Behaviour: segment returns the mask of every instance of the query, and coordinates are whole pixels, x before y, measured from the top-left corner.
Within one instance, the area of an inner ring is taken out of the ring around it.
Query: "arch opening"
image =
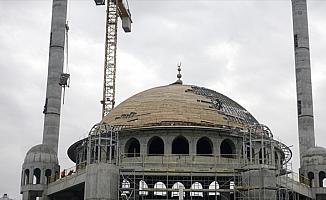
[[[40,184],[41,176],[41,170],[39,168],[35,168],[37,169],[34,169],[33,176],[33,184]]]
[[[325,187],[324,184],[324,180],[326,177],[326,175],[324,171],[320,171],[319,174],[319,187]]]
[[[134,138],[130,138],[132,139],[129,139],[125,146],[125,150],[127,158],[128,157],[139,157],[140,155],[140,144],[138,140]]]
[[[215,190],[219,189],[219,185],[217,181],[212,181],[214,182],[210,183],[209,188],[211,190]],[[207,195],[211,196],[215,196],[220,195],[220,193],[216,191],[212,192],[208,192],[210,193]]]
[[[25,169],[24,172],[23,184],[25,185],[29,184],[29,179],[30,173],[29,169]]]
[[[172,143],[172,154],[189,154],[189,145],[188,141],[185,137],[181,136],[179,136],[175,138]]]
[[[159,137],[155,136],[149,140],[148,145],[148,155],[164,155],[164,143],[162,139]]]
[[[52,172],[50,169],[48,169],[45,171],[46,183],[47,184],[49,184],[51,180],[50,181]]]
[[[185,189],[184,185],[180,182],[176,182],[172,187],[172,189],[176,189],[179,190],[178,192],[171,192],[171,197],[179,197],[179,196],[180,190],[181,190]],[[183,190],[183,197],[185,197],[185,193]]]
[[[212,155],[213,152],[212,143],[210,139],[206,137],[204,137],[200,138],[197,142],[196,147],[196,154],[199,155],[203,155],[207,156],[208,155]]]
[[[57,171],[55,171],[54,178],[55,180],[59,179],[59,172]]]
[[[148,189],[148,187],[147,183],[143,180],[142,179],[139,183],[139,195],[142,196],[147,196],[148,195],[148,191],[144,191],[144,189]]]
[[[198,190],[202,190],[203,188],[202,184],[198,182],[196,182],[191,185],[191,189]],[[193,197],[203,197],[203,192],[197,191],[193,192],[190,192],[190,196]]]
[[[310,187],[313,187],[313,185],[314,173],[313,172],[309,172],[308,174],[309,184]]]
[[[235,158],[235,144],[230,139],[226,139],[224,140],[223,140],[220,146],[220,151],[221,157],[230,158]]]
[[[128,180],[124,179],[122,182],[122,186],[121,184],[122,188],[122,194],[128,194],[131,192],[127,189],[130,189],[130,182]]]
[[[167,194],[166,190],[165,192],[166,188],[166,185],[162,182],[157,182],[156,184],[155,182],[154,189],[159,189],[154,191],[154,196],[166,196]],[[157,191],[159,190],[161,189],[161,191]]]

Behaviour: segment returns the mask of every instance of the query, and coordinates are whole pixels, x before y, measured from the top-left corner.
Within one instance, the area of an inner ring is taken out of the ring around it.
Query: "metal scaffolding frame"
[[[156,155],[138,154],[133,157],[120,153],[119,149],[118,136],[119,128],[104,123],[100,123],[93,126],[88,137],[81,141],[76,150],[76,170],[84,168],[86,164],[91,164],[99,162],[103,162],[118,165],[120,169],[119,198],[132,200],[141,199],[203,199],[226,200],[270,200],[271,193],[279,200],[298,200],[298,194],[293,191],[293,177],[292,166],[289,161],[292,155],[290,148],[278,141],[274,140],[271,131],[265,125],[258,125],[250,127],[244,131],[238,131],[238,137],[242,137],[242,150],[241,154],[228,155],[181,155],[177,154],[167,155]],[[266,179],[274,179],[275,181],[270,185],[265,186],[264,183],[256,182],[252,182],[257,176],[262,177],[263,173]],[[275,152],[279,152],[279,156],[274,155]],[[261,149],[260,154],[258,149]]]
[[[89,135],[86,141],[87,141],[87,164],[92,164],[98,162],[103,162],[111,164],[118,164],[119,160],[119,152],[118,145],[119,147],[118,138],[118,132],[117,128],[106,123],[98,123],[93,126],[89,133]],[[86,150],[82,150],[83,153]],[[86,147],[86,145],[83,146]]]
[[[167,155],[155,156],[141,155],[135,158],[120,158],[120,199],[213,199],[252,200],[257,199],[261,200],[270,199],[267,193],[271,191],[275,192],[275,196],[280,200],[297,200],[293,197],[296,195],[291,188],[283,188],[276,181],[273,187],[267,187],[248,184],[252,176],[244,176],[244,173],[253,170],[258,170],[262,171],[266,170],[270,171],[269,175],[276,180],[278,176],[290,174],[288,167],[292,154],[290,149],[285,145],[273,139],[273,135],[266,125],[257,125],[249,128],[248,131],[243,131],[243,146],[242,155],[236,155],[231,158],[237,162],[239,167],[231,169],[225,169],[219,168],[222,162],[229,165],[229,160],[220,155],[215,155],[211,156],[215,162],[211,168],[198,168],[196,161],[203,155]],[[282,156],[277,160],[273,149],[276,148],[282,152]],[[268,149],[259,153],[254,153],[252,149]],[[280,197],[285,190],[287,194],[284,199]],[[158,187],[154,185],[161,182],[164,187]],[[181,183],[182,187],[173,187],[177,183]],[[154,166],[155,162],[159,162],[161,167]],[[211,187],[211,184],[215,185],[215,189]],[[194,184],[199,186],[193,188]],[[180,159],[172,159],[178,157]],[[246,147],[249,143],[249,148]],[[148,167],[152,165],[152,168]]]

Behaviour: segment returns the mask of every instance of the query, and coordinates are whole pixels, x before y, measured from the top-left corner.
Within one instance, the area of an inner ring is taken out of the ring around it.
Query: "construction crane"
[[[117,34],[118,16],[121,19],[124,32],[131,32],[131,22],[132,24],[131,15],[129,9],[128,2],[121,0],[94,0],[97,6],[107,5],[106,16],[106,23],[105,46],[105,54],[103,88],[103,99],[101,100],[102,108],[102,118],[108,114],[114,107],[115,103],[115,90],[116,68],[116,62],[117,40]]]

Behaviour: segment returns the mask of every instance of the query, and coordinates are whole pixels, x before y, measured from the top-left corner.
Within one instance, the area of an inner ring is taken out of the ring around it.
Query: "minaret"
[[[22,168],[21,187],[22,200],[35,200],[38,196],[42,199],[47,199],[46,195],[44,192],[51,180],[59,178],[60,168],[57,155],[58,149],[59,130],[60,122],[61,97],[62,93],[62,86],[66,86],[67,74],[63,74],[65,37],[67,5],[67,0],[53,0],[52,11],[52,17],[49,54],[48,73],[46,95],[46,100],[43,113],[45,114],[44,120],[43,143],[32,147],[26,154]]]
[[[48,71],[47,84],[46,95],[46,99],[43,113],[45,114],[44,119],[43,140],[43,144],[48,145],[53,148],[56,153],[58,150],[59,128],[60,124],[61,96],[62,98],[62,88],[59,84],[62,77],[64,61],[64,52],[66,24],[67,6],[67,0],[53,0],[52,18],[50,40],[49,54]]]
[[[313,110],[312,90],[311,77],[310,57],[309,42],[308,24],[307,13],[307,5],[306,0],[292,0],[293,27],[294,39],[295,63],[296,79],[297,101],[298,123],[299,139],[300,161],[302,167],[302,155],[310,148],[315,147],[314,123]]]

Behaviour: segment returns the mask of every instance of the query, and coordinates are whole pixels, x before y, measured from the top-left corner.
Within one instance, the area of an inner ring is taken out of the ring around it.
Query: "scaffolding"
[[[225,199],[233,199],[232,197],[235,193],[235,188],[234,186],[237,179],[234,172],[222,173],[217,171],[213,173],[210,171],[197,173],[196,170],[188,172],[175,169],[174,172],[163,170],[155,172],[151,172],[142,170],[121,170],[120,172],[121,178],[120,182],[122,183],[120,189],[120,195],[121,199],[125,198],[130,199],[188,199],[214,199],[218,200]]]
[[[241,153],[229,155],[223,154],[219,155],[207,154],[203,155],[167,154],[158,155],[137,153],[132,155],[128,153],[120,153],[119,148],[119,140],[118,136],[119,128],[103,123],[93,125],[88,137],[80,141],[75,149],[76,163],[76,170],[83,169],[85,165],[102,162],[118,165],[120,170],[119,198],[132,200],[141,199],[192,199],[233,200],[299,200],[299,195],[294,192],[294,175],[290,161],[292,154],[290,149],[282,143],[273,139],[273,135],[268,127],[261,125],[252,126],[245,130],[236,132],[237,137],[242,138],[242,146]],[[298,180],[296,183],[300,184]]]
[[[118,143],[118,132],[117,128],[106,123],[99,123],[95,125],[94,125],[91,130],[88,137],[87,146],[87,164],[90,164],[98,162],[103,162],[111,164],[118,164],[119,153],[118,148],[119,144]]]
[[[74,151],[75,160],[76,164],[76,170],[84,169],[86,165],[91,164],[98,162],[104,162],[110,164],[119,164],[119,143],[118,136],[119,128],[103,122],[93,125],[89,132],[88,137],[83,139],[78,142]]]
[[[242,154],[229,156],[221,155],[146,155],[139,154],[135,157],[128,157],[128,155],[120,155],[120,199],[129,199],[133,200],[140,199],[205,199],[228,200],[268,200],[272,199],[287,200],[292,200],[295,194],[290,186],[285,188],[278,184],[278,176],[289,174],[288,166],[292,155],[291,150],[285,145],[273,139],[272,133],[268,127],[263,125],[255,125],[242,132],[243,144]],[[283,193],[288,194],[283,198]]]

